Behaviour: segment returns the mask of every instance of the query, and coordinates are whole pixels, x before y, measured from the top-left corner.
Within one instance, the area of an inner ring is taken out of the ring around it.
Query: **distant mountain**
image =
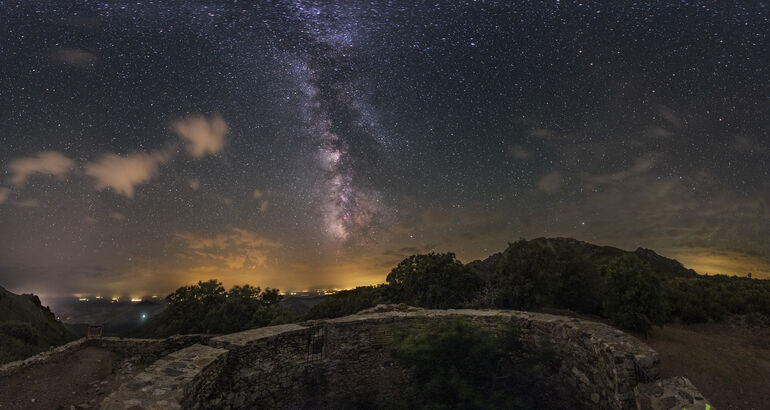
[[[0,347],[0,363],[22,359],[54,346],[60,345],[75,339],[74,335],[61,323],[56,320],[54,315],[48,308],[43,306],[37,296],[29,294],[17,295],[0,287]]]
[[[628,254],[634,254],[651,265],[654,271],[661,273],[665,278],[682,277],[694,277],[698,275],[694,270],[686,268],[677,260],[664,257],[649,249],[639,248],[632,252],[609,246],[601,246],[578,240],[564,237],[550,238],[541,237],[527,241],[528,245],[551,249],[558,258],[573,255],[598,268],[605,265],[614,258]],[[476,269],[484,276],[491,275],[502,258],[502,253],[496,253],[483,260],[477,260],[467,264]]]

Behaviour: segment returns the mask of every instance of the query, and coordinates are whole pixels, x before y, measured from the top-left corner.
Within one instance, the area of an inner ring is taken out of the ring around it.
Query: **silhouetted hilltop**
[[[558,258],[576,257],[598,269],[602,266],[607,265],[611,260],[625,255],[634,254],[650,265],[652,269],[666,278],[685,277],[694,277],[698,275],[694,270],[686,268],[677,260],[664,257],[649,249],[639,248],[632,252],[609,246],[601,246],[571,238],[561,237],[551,238],[541,237],[526,241],[528,246],[548,249]],[[467,265],[478,270],[481,275],[485,276],[492,275],[503,256],[502,252],[494,254],[483,260],[478,260],[468,263]]]
[[[54,315],[48,307],[44,307],[37,296],[31,294],[15,295],[0,286],[0,347],[0,363],[16,360],[35,354],[51,347],[63,344],[74,339],[74,335],[61,323],[56,320]]]

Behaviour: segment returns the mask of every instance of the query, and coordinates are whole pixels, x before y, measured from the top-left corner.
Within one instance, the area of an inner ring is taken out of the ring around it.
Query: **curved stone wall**
[[[635,408],[634,388],[640,383],[657,379],[659,358],[656,352],[636,339],[614,328],[598,323],[540,313],[494,310],[425,310],[412,308],[403,311],[365,312],[340,318],[258,329],[212,338],[209,345],[230,351],[218,389],[208,397],[209,406],[218,408],[320,406],[324,403],[289,402],[299,397],[307,401],[314,395],[300,390],[313,389],[350,397],[365,397],[374,391],[391,390],[397,391],[406,378],[403,371],[393,364],[382,349],[392,327],[387,324],[398,322],[419,327],[433,321],[460,315],[491,330],[514,318],[520,321],[525,345],[541,347],[549,343],[561,361],[559,377],[561,383],[575,399],[589,408]],[[322,352],[313,352],[313,337],[323,338]]]
[[[604,324],[549,314],[499,310],[427,310],[398,305],[382,305],[358,314],[339,318],[268,327],[215,337],[200,335],[179,336],[166,339],[83,339],[23,361],[0,366],[0,381],[25,368],[49,363],[87,346],[100,346],[124,356],[143,355],[145,362],[157,360],[123,384],[100,404],[103,409],[153,409],[180,408],[203,409],[300,408],[323,408],[348,402],[351,408],[376,406],[378,397],[398,397],[410,379],[408,372],[395,364],[384,349],[396,325],[420,329],[434,322],[460,316],[491,331],[513,319],[521,323],[524,346],[552,348],[560,360],[556,383],[577,401],[577,407],[596,409],[704,409],[708,402],[686,378],[659,379],[659,356],[653,349],[630,335]]]

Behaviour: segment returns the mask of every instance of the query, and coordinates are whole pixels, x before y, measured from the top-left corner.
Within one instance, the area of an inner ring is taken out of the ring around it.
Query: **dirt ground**
[[[120,358],[115,354],[104,349],[93,347],[87,347],[66,358],[59,362],[44,366],[35,367],[26,370],[12,378],[0,380],[0,409],[72,409],[85,409],[96,408],[105,396],[118,387],[124,377],[118,375],[122,373],[114,371],[121,365]]]
[[[668,325],[662,329],[654,329],[650,338],[644,341],[660,353],[662,377],[681,375],[688,377],[718,410],[770,410],[770,329],[753,329],[728,320],[722,323],[712,323],[696,325]]]

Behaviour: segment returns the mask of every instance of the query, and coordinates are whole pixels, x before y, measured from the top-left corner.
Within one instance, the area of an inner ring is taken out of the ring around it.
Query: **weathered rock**
[[[680,376],[659,380],[654,382],[637,385],[634,390],[636,397],[636,406],[638,410],[681,410],[686,408],[688,410],[706,410],[708,405],[708,409],[715,410],[701,394],[688,378]]]
[[[197,399],[197,393],[202,389],[206,389],[213,379],[220,373],[227,351],[197,344],[173,353],[159,360],[121,386],[103,401],[100,408],[106,410],[119,410],[135,408],[152,410],[159,409],[178,409],[192,407],[196,403],[190,401]]]

